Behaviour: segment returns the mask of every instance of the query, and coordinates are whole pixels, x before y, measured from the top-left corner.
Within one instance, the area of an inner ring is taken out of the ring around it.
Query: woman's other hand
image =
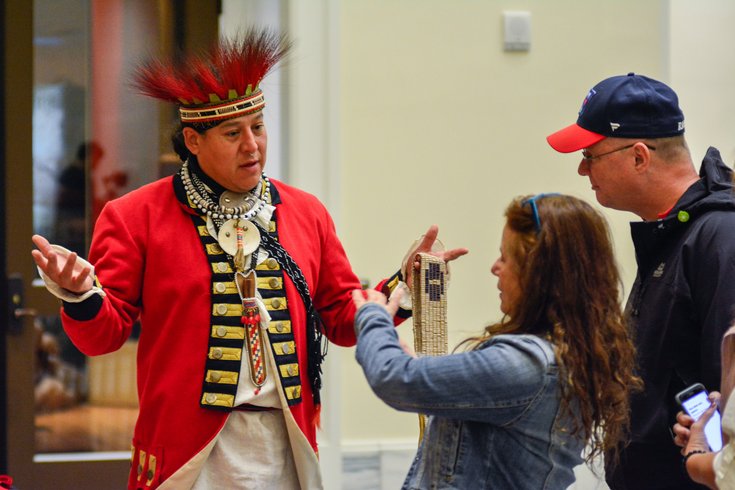
[[[403,294],[402,290],[395,291],[391,296],[390,300],[387,299],[385,295],[380,292],[373,289],[362,290],[358,289],[352,291],[352,298],[356,308],[358,309],[368,303],[373,303],[378,304],[384,307],[390,316],[395,316],[399,306],[399,301]]]

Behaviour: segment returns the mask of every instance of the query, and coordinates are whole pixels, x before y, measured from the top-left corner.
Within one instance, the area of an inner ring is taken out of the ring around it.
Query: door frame
[[[9,311],[8,304],[6,254],[6,220],[4,211],[0,216],[0,318],[2,318],[0,330],[0,366],[4,366],[4,372],[8,372],[6,364],[6,338],[7,320]],[[0,453],[0,474],[7,474],[7,403],[6,380],[5,376],[0,376],[0,425],[0,448],[4,449]],[[6,114],[5,107],[5,62],[6,58],[5,51],[5,37],[0,35],[0,114]],[[3,116],[0,120],[0,175],[5,176],[6,159],[5,154],[5,119]],[[0,8],[0,24],[3,28],[3,32],[7,32],[5,8]],[[0,203],[5,203],[5,191],[6,185],[0,185]]]
[[[27,277],[31,266],[28,257],[17,254],[20,237],[29,237],[32,232],[32,223],[23,220],[19,213],[10,211],[15,203],[22,203],[27,210],[32,201],[27,194],[32,185],[32,154],[31,137],[32,133],[33,47],[33,2],[5,2],[3,9],[3,28],[5,35],[3,46],[4,91],[3,97],[4,181],[4,221],[3,260],[6,266],[3,277],[4,304],[10,316],[7,285],[8,276],[14,272],[25,272]],[[15,355],[23,360],[23,352],[32,353],[32,340],[30,320],[25,320],[22,330],[16,334],[9,333],[9,315],[4,320],[3,351],[5,366],[4,393],[6,398],[5,441],[6,472],[10,474],[18,485],[32,487],[33,441],[33,432],[26,429],[34,427],[33,400],[33,391],[27,387],[33,387],[33,376],[30,358],[21,366],[15,365]],[[24,284],[24,296],[28,295],[30,284]],[[26,190],[26,196],[21,196],[21,189]]]

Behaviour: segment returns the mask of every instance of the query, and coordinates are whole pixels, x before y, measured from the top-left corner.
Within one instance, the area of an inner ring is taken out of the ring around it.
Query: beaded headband
[[[259,88],[255,94],[254,94],[223,103],[213,105],[201,106],[198,108],[187,108],[182,105],[179,109],[179,114],[182,123],[198,124],[233,118],[257,112],[261,110],[265,107],[265,100],[262,92]]]

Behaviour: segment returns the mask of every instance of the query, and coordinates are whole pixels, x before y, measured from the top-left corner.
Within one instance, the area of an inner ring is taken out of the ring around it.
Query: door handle
[[[21,274],[11,274],[8,278],[8,319],[7,323],[8,327],[8,333],[18,335],[22,330],[24,317],[36,317],[37,311],[32,308],[27,308],[24,306],[23,285],[23,280]]]
[[[24,317],[33,317],[37,316],[37,310],[32,308],[16,308],[14,311],[14,315],[16,319],[21,319]]]

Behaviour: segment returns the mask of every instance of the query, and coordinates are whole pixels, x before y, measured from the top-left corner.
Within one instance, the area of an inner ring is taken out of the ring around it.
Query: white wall
[[[685,0],[671,0],[670,5],[670,82],[677,91],[686,119],[686,132],[689,145],[695,159],[700,160],[708,146],[716,146],[720,151],[725,161],[731,166],[735,160],[735,96],[732,91],[735,86],[735,56],[731,48],[735,45],[735,3],[730,0],[709,0],[705,2],[693,2]]]
[[[374,283],[395,268],[409,243],[433,223],[437,223],[447,246],[467,246],[472,253],[453,265],[449,299],[450,345],[499,318],[496,282],[488,268],[497,255],[505,207],[514,195],[553,191],[568,193],[594,201],[587,180],[576,175],[578,156],[558,155],[545,142],[546,135],[572,122],[589,88],[604,77],[634,71],[664,79],[666,74],[666,11],[664,2],[626,0],[613,3],[566,1],[505,1],[377,0],[369,2],[341,1],[340,84],[341,235],[356,270]],[[370,392],[354,359],[353,349],[342,349],[342,448],[415,447],[417,428],[416,415],[398,413],[386,407]],[[502,50],[502,10],[528,10],[532,16],[532,46],[528,53],[509,53]],[[627,230],[630,215],[608,212],[627,288],[632,284],[635,267]],[[578,488],[605,488],[584,468],[580,468]],[[410,341],[410,324],[398,329]]]
[[[269,143],[267,151],[267,165],[265,169],[267,175],[277,179],[283,179],[287,177],[288,167],[288,160],[284,150],[287,139],[285,132],[287,123],[286,110],[284,103],[287,97],[284,76],[288,72],[279,65],[259,84],[264,93],[266,100],[266,108],[264,112],[264,119],[269,137]],[[284,6],[282,0],[222,0],[222,14],[219,20],[219,32],[221,37],[230,38],[253,26],[270,28],[278,32],[287,31],[287,26],[283,25],[284,16]]]
[[[587,180],[575,174],[579,156],[557,154],[545,143],[545,135],[575,121],[581,102],[591,86],[608,76],[634,71],[662,79],[665,74],[663,3],[632,0],[602,3],[557,0],[553,2],[404,0],[376,0],[369,2],[345,1],[341,4],[341,169],[342,173],[341,234],[356,271],[375,282],[395,268],[409,243],[432,223],[437,223],[447,246],[467,246],[472,252],[453,266],[449,297],[450,343],[454,343],[499,318],[496,279],[489,274],[489,266],[497,256],[505,206],[515,195],[551,191],[570,193],[594,202]],[[390,411],[369,392],[350,350],[343,351],[343,440],[396,439],[415,440],[415,416]],[[532,15],[532,49],[526,53],[510,53],[502,51],[502,10],[529,10]],[[627,287],[632,283],[635,270],[628,234],[629,214],[608,211]],[[410,327],[400,327],[401,334],[408,334]]]
[[[574,121],[586,91],[604,77],[634,71],[668,82],[678,91],[687,120],[687,137],[697,163],[709,145],[717,145],[730,165],[735,159],[735,94],[735,65],[730,47],[735,46],[735,4],[728,0],[704,2],[623,0],[614,2],[540,1],[403,0],[345,1],[341,2],[340,104],[342,196],[340,203],[342,238],[357,272],[374,283],[393,269],[409,243],[431,223],[439,224],[445,244],[470,247],[471,254],[454,265],[449,299],[451,339],[455,342],[499,317],[496,282],[487,269],[497,254],[504,207],[514,195],[547,191],[570,193],[594,202],[587,180],[576,175],[577,156],[555,154],[547,145],[544,136]],[[416,433],[416,416],[394,412],[375,398],[363,380],[352,349],[342,349],[342,432],[343,448],[413,445]],[[529,53],[502,52],[502,10],[526,10],[532,13],[532,46]],[[634,278],[635,264],[628,228],[630,214],[603,210],[611,224],[627,292]],[[579,488],[592,488],[590,472],[581,471]],[[410,340],[410,325],[398,328]]]
[[[469,246],[471,253],[453,266],[449,298],[450,343],[454,343],[499,317],[496,282],[488,270],[498,251],[504,206],[516,195],[550,191],[565,192],[595,202],[587,181],[576,174],[578,156],[556,154],[545,142],[546,135],[574,121],[581,102],[590,87],[605,77],[635,71],[668,82],[678,91],[687,120],[687,134],[695,159],[700,159],[708,144],[718,145],[730,165],[735,158],[733,112],[735,68],[729,48],[734,45],[735,5],[729,0],[691,2],[684,0],[618,0],[614,2],[477,0],[289,0],[287,14],[290,32],[298,42],[287,68],[288,141],[289,181],[316,193],[329,206],[356,272],[374,283],[395,270],[408,245],[432,223],[438,223],[447,246]],[[327,363],[328,445],[336,442],[343,449],[413,448],[417,433],[416,416],[391,411],[372,394],[354,360],[354,350],[331,346]],[[528,10],[532,16],[532,47],[528,53],[507,53],[502,50],[502,10]],[[611,222],[626,292],[634,280],[635,264],[628,229],[631,214],[602,210]],[[584,471],[577,488],[594,488],[589,473]],[[410,341],[410,323],[398,328]]]

